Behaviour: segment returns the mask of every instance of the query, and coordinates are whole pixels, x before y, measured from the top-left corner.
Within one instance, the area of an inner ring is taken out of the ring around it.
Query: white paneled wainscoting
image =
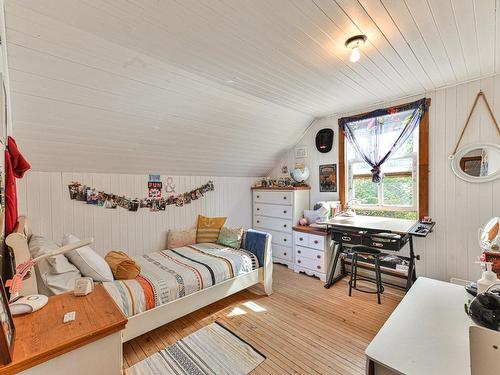
[[[416,239],[416,251],[422,258],[417,263],[417,274],[423,276],[449,281],[453,277],[476,281],[480,276],[480,268],[475,262],[481,253],[477,239],[478,229],[484,225],[490,217],[500,215],[500,180],[479,184],[469,183],[458,179],[452,171],[448,157],[452,152],[461,132],[478,91],[482,90],[486,95],[496,117],[500,119],[500,74],[496,76],[424,93],[420,95],[379,104],[375,107],[359,108],[359,111],[342,113],[319,119],[314,122],[296,146],[307,147],[308,156],[304,162],[310,168],[311,205],[320,200],[339,200],[339,193],[319,193],[318,169],[320,164],[338,163],[338,118],[411,101],[425,96],[432,100],[429,112],[429,214],[437,223],[434,232],[425,239]],[[464,135],[461,145],[484,142],[500,144],[500,139],[484,104],[480,102],[470,120],[471,122]],[[333,150],[323,155],[315,149],[315,135],[321,128],[330,128],[335,130]],[[270,174],[272,176],[281,176],[281,166],[287,166],[289,170],[295,164],[294,146],[286,153]]]
[[[147,196],[147,187],[148,175],[105,174],[46,172],[28,172],[24,178],[18,181],[19,214],[28,216],[33,233],[42,235],[60,242],[64,233],[72,233],[81,238],[94,237],[94,247],[102,256],[111,250],[121,250],[133,255],[166,248],[167,233],[169,229],[186,229],[195,227],[198,213],[210,216],[227,216],[227,226],[236,226],[251,227],[252,214],[251,209],[251,187],[257,177],[216,177],[194,176],[173,176],[176,193],[182,193],[200,186],[210,180],[214,181],[215,191],[208,192],[205,196],[183,207],[167,206],[165,211],[151,212],[146,207],[134,212],[130,212],[122,208],[110,209],[89,205],[84,202],[69,199],[68,183],[76,181],[106,192],[140,199]],[[164,187],[166,177],[162,175]]]

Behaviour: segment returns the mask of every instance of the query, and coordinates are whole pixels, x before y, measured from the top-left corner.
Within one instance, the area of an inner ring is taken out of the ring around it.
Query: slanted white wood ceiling
[[[252,0],[178,0],[8,0],[7,5],[7,34],[15,133],[37,170],[50,170],[143,173],[150,171],[178,174],[235,175],[260,175],[271,169],[279,154],[296,141],[314,117],[355,109],[500,72],[500,19],[497,0]],[[350,64],[344,43],[347,38],[361,32],[369,37],[358,64]]]

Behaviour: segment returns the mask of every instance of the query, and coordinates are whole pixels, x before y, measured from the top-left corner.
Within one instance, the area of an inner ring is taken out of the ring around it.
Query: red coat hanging
[[[14,139],[9,136],[6,150],[5,151],[5,233],[8,235],[13,232],[18,218],[17,196],[16,183],[16,178],[22,178],[25,172],[31,168],[30,164],[26,160],[20,152]]]

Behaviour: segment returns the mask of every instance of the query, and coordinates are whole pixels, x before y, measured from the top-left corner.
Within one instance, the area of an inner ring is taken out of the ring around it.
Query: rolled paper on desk
[[[93,238],[89,238],[89,239],[82,240],[77,242],[66,245],[50,253],[44,254],[32,260],[35,263],[45,258],[46,258],[66,253],[67,252],[89,245],[93,243]]]

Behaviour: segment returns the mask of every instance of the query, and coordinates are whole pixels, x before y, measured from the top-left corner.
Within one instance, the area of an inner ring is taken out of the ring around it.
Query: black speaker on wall
[[[333,130],[329,128],[324,128],[326,129],[322,129],[317,133],[316,138],[316,147],[319,152],[324,153],[328,153],[332,148],[333,144],[334,132]]]

